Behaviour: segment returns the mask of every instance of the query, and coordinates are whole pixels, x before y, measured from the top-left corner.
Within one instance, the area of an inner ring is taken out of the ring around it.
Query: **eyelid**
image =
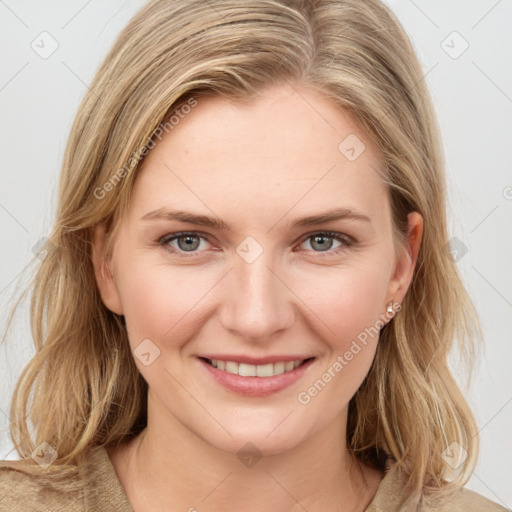
[[[356,243],[355,239],[346,233],[334,231],[324,230],[318,230],[306,234],[301,237],[301,243],[306,240],[314,236],[320,235],[324,235],[328,237],[336,239],[340,238],[346,242],[347,244],[352,243]]]
[[[196,236],[200,237],[204,239],[208,239],[210,236],[209,234],[198,231],[181,231],[177,232],[167,233],[158,239],[158,242],[162,242],[178,238],[185,236]]]

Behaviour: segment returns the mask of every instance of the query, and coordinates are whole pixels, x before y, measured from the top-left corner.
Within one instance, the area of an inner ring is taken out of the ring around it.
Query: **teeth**
[[[256,376],[261,377],[269,377],[274,375],[274,364],[270,363],[265,365],[251,366],[256,369]],[[243,365],[240,365],[240,370],[241,370],[241,366]],[[240,371],[240,374],[242,374],[241,371]],[[248,366],[250,365],[245,365]]]
[[[285,368],[285,363],[283,362],[278,362],[273,364],[273,374],[276,375],[284,373],[286,371]]]
[[[241,363],[238,365],[238,371],[237,373],[242,376],[256,376],[257,370],[257,366]],[[237,363],[232,363],[235,364]]]
[[[248,376],[269,377],[291,371],[301,365],[304,360],[300,360],[285,362],[279,362],[260,365],[253,365],[244,363],[240,363],[229,361],[213,360],[209,360],[212,365],[213,366],[219,369],[230,373],[248,377]]]
[[[238,363],[229,361],[226,361],[225,364],[225,371],[226,371],[230,373],[234,373],[238,374],[239,367]]]

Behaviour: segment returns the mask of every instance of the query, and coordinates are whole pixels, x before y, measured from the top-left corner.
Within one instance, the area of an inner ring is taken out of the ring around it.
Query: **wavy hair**
[[[283,83],[304,85],[330,98],[368,134],[379,148],[384,165],[382,172],[389,189],[396,240],[406,233],[408,212],[417,211],[424,217],[423,237],[413,278],[399,314],[382,328],[373,366],[349,404],[347,445],[362,462],[381,469],[387,456],[407,472],[407,496],[420,492],[426,486],[440,490],[467,483],[477,461],[478,439],[475,419],[449,368],[448,356],[456,340],[470,370],[481,329],[476,313],[448,249],[444,160],[437,122],[423,74],[409,38],[393,14],[378,0],[217,0],[213,3],[200,0],[154,0],[142,7],[122,31],[97,72],[79,108],[68,140],[61,172],[56,218],[33,279],[30,318],[36,353],[21,374],[12,398],[10,436],[20,456],[28,456],[39,443],[46,441],[59,453],[55,464],[75,463],[93,447],[115,445],[136,435],[147,425],[147,384],[138,371],[130,351],[124,317],[111,312],[103,305],[95,280],[91,253],[93,227],[103,222],[107,225],[107,258],[119,223],[128,207],[134,182],[147,150],[179,111],[205,95],[221,96],[236,102],[249,102],[265,88]],[[443,452],[451,443],[458,443],[468,454],[454,478]],[[32,435],[27,420],[35,427]]]

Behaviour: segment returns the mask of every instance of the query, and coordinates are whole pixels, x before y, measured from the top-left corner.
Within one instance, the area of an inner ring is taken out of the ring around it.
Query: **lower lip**
[[[315,359],[310,359],[294,370],[270,377],[246,377],[220,370],[211,365],[202,359],[198,358],[199,361],[215,380],[222,385],[232,391],[245,396],[266,396],[284,389],[290,386],[296,382],[304,375]]]

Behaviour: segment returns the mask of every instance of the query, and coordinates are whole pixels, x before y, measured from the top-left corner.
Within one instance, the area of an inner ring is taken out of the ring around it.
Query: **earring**
[[[393,313],[393,302],[390,302],[390,303],[387,308],[387,313],[389,314]]]

